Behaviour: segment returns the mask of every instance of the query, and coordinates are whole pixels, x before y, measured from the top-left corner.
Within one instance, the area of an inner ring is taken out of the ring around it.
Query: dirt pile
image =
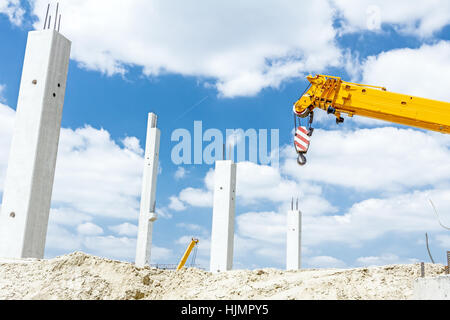
[[[285,271],[273,269],[250,270],[237,270],[216,274],[191,268],[180,271],[171,271],[152,268],[136,268],[133,264],[96,257],[79,252],[47,260],[0,261],[0,299],[184,299],[408,299],[412,297],[413,282],[420,274],[420,265],[394,265],[379,267],[348,269],[307,269],[299,271]],[[426,276],[432,276],[444,273],[444,265],[426,264]]]

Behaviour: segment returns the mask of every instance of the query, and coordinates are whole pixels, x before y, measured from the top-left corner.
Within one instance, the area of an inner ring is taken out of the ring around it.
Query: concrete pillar
[[[299,270],[301,267],[301,213],[298,209],[298,203],[295,211],[292,204],[291,210],[287,214],[287,228],[286,251],[286,270]]]
[[[30,31],[28,37],[18,100],[14,132],[10,152],[0,216],[0,257],[13,258],[43,258],[46,238],[60,131],[70,53],[71,42],[56,31],[50,29],[41,31]]]
[[[153,113],[149,113],[148,118],[148,122],[146,142],[144,168],[139,221],[137,242],[135,264],[139,267],[143,267],[150,263],[153,223],[158,218],[155,212],[156,200],[156,186],[158,171],[158,165],[160,141],[160,130],[156,128],[157,120],[157,116]]]
[[[236,164],[229,160],[216,161],[213,212],[210,261],[210,272],[217,272],[232,270],[233,256],[235,207],[236,183]]]
[[[412,300],[450,300],[450,275],[439,275],[441,276],[431,277],[419,278],[414,281],[413,290]]]

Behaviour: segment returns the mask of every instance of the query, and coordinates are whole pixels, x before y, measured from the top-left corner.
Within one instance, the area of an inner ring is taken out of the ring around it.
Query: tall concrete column
[[[28,37],[18,100],[14,132],[10,152],[0,216],[0,256],[11,258],[43,258],[44,252],[53,185],[65,92],[71,46],[71,42],[56,31],[50,29],[41,31],[30,31]]]
[[[217,272],[232,270],[233,257],[235,209],[236,187],[236,164],[229,160],[216,161],[213,212],[210,261],[210,272]]]
[[[301,267],[301,212],[298,208],[298,199],[297,204],[295,211],[292,201],[291,209],[287,214],[287,228],[286,251],[286,270],[299,270]]]
[[[149,113],[148,118],[148,122],[146,142],[144,168],[139,221],[137,242],[135,264],[139,267],[143,267],[150,263],[152,240],[153,223],[158,218],[155,212],[156,202],[156,186],[158,171],[158,167],[160,140],[160,130],[156,128],[157,120],[157,116],[153,113]]]

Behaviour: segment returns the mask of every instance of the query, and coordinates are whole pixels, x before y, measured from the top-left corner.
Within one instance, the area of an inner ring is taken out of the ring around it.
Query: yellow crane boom
[[[344,81],[339,77],[323,75],[307,76],[307,78],[311,85],[298,101],[294,105],[294,114],[301,118],[311,117],[315,108],[323,109],[329,114],[334,114],[337,123],[343,123],[344,119],[341,115],[346,114],[350,117],[357,115],[381,120],[449,134],[450,130],[450,103],[408,95],[390,92],[383,87],[353,83]],[[302,149],[296,148],[299,155],[299,164],[303,165],[306,161],[303,156],[309,146],[309,139],[305,140],[306,135],[302,135],[305,142]],[[309,130],[309,138],[313,131]],[[309,122],[312,123],[312,117]]]
[[[192,238],[192,239],[182,258],[177,267],[177,270],[179,270],[183,268],[190,254],[194,247],[198,244],[199,240],[194,238]]]

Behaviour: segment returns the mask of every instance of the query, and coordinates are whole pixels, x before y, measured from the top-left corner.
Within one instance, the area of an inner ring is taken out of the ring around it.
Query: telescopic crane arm
[[[311,117],[315,108],[319,108],[336,117],[336,123],[344,123],[343,113],[352,118],[354,115],[363,116],[409,126],[450,134],[450,103],[402,94],[389,92],[383,87],[347,82],[338,77],[322,75],[307,76],[311,86],[294,105],[294,114],[301,118]],[[305,151],[297,147],[297,151],[304,159],[299,158],[299,164],[303,165],[306,161],[303,156],[309,146],[309,141]]]

